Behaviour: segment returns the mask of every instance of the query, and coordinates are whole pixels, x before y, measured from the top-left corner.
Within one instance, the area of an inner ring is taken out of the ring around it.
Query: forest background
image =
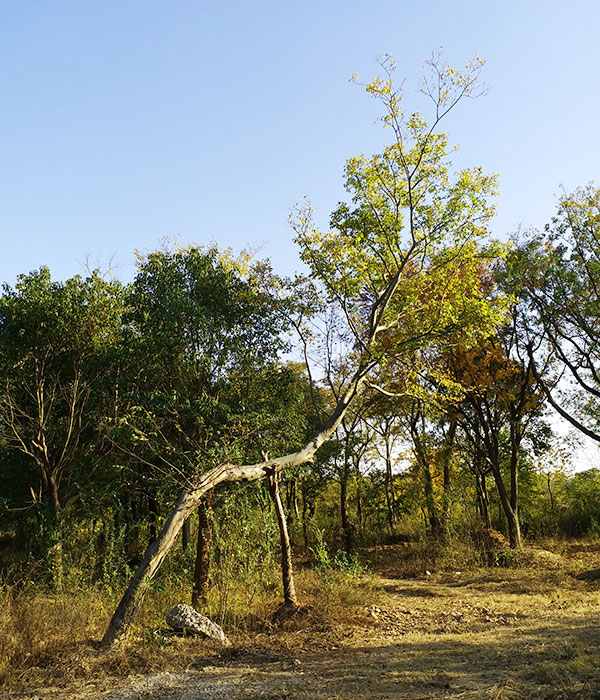
[[[517,58],[502,53],[502,80],[476,58],[460,70],[445,64],[458,51],[434,52],[423,68],[427,82],[421,83],[397,56],[384,55],[364,83],[353,64],[335,88],[308,74],[303,52],[287,54],[299,67],[270,82],[263,62],[253,72],[237,48],[218,63],[197,60],[200,43],[185,21],[206,27],[220,22],[232,40],[241,34],[241,7],[232,5],[233,22],[184,3],[165,26],[158,3],[143,17],[129,7],[110,31],[89,9],[79,16],[65,3],[57,15],[16,13],[7,17],[15,71],[8,73],[6,121],[15,168],[6,179],[6,283],[0,303],[2,563],[5,584],[61,591],[76,584],[118,591],[134,576],[104,640],[110,642],[126,630],[146,588],[181,530],[181,546],[168,571],[201,607],[228,621],[230,590],[242,580],[256,593],[277,585],[273,565],[280,549],[304,553],[326,569],[361,570],[356,550],[377,544],[419,541],[437,557],[460,542],[473,563],[495,565],[517,563],[524,537],[597,535],[600,521],[600,471],[572,461],[579,435],[598,441],[598,268],[599,192],[592,183],[596,141],[581,139],[597,98],[589,72],[594,44],[584,41],[593,7],[582,4],[571,18],[576,34],[546,8],[543,21],[530,4],[513,31],[561,32],[560,49],[526,86],[527,100],[492,101],[506,83],[514,91],[530,68],[503,82]],[[207,231],[199,243],[151,243],[161,234],[193,230]],[[203,66],[202,90],[183,90],[181,65]],[[464,5],[471,29],[494,26],[492,12]],[[309,153],[305,124],[317,124],[322,113],[331,125]],[[259,29],[280,42],[274,23],[294,20],[271,7]],[[306,200],[289,201],[316,186],[316,196],[333,210],[329,221]],[[294,36],[326,37],[331,8],[313,30],[300,23]],[[283,600],[297,604],[288,558],[283,557]],[[120,264],[125,243],[142,249],[130,276]],[[557,82],[577,93],[549,110],[539,107],[557,92]],[[143,72],[144,42],[169,35]],[[264,219],[275,199],[290,227]],[[63,251],[88,266],[80,276],[72,273]],[[577,431],[566,438],[556,427],[555,412]],[[350,31],[361,14],[357,4],[344,15]],[[247,54],[274,65],[273,48]],[[42,40],[30,55],[17,37]],[[108,35],[127,53],[105,52]],[[380,154],[350,158],[335,189],[347,152]],[[463,33],[455,35],[461,52],[470,45]],[[292,238],[301,260],[290,267]],[[255,231],[278,231],[267,244]],[[236,227],[251,245],[240,251]],[[349,56],[334,50],[334,69]],[[274,521],[270,500],[286,515]],[[364,127],[380,116],[386,129]],[[378,11],[398,12],[398,4],[383,4]],[[284,101],[283,79],[295,91]],[[177,211],[178,222],[164,223],[169,211]],[[81,52],[86,31],[96,39]],[[348,107],[362,99],[368,112]],[[454,151],[456,133],[467,147]],[[83,246],[101,238],[103,249]]]

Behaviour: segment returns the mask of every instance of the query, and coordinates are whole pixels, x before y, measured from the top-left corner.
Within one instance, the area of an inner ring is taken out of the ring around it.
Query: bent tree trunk
[[[358,359],[355,371],[346,389],[341,395],[332,413],[317,434],[298,451],[284,456],[250,465],[221,465],[210,470],[200,477],[195,488],[186,490],[181,494],[173,511],[167,520],[157,540],[149,546],[143,560],[134,575],[110,622],[102,641],[103,645],[110,645],[123,635],[141,604],[150,582],[172,546],[185,520],[198,505],[203,496],[223,482],[250,481],[261,479],[271,473],[310,462],[318,449],[335,431],[341,423],[350,405],[360,391],[369,373],[379,362],[371,353],[378,332],[384,328],[381,324],[404,274],[404,263],[398,268],[373,305],[368,320],[368,328],[361,355]]]
[[[259,462],[251,465],[238,465],[226,464],[215,467],[201,476],[195,488],[183,491],[157,539],[148,548],[143,560],[136,571],[111,620],[102,640],[102,644],[106,646],[112,644],[125,634],[132,620],[139,609],[151,581],[175,542],[178,534],[185,521],[198,506],[204,496],[220,484],[226,482],[248,482],[260,479],[274,472],[278,473],[288,468],[310,462],[318,449],[334,432],[339,425],[349,406],[359,392],[366,377],[373,365],[368,361],[359,365],[347,389],[341,397],[328,420],[320,431],[298,451],[284,456]]]

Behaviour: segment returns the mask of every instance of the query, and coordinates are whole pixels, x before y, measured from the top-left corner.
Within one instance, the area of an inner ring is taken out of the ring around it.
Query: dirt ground
[[[557,556],[540,550],[536,555],[536,567],[443,572],[407,578],[395,575],[392,567],[375,576],[374,604],[357,608],[342,622],[319,622],[310,611],[273,629],[252,635],[233,637],[233,646],[222,653],[204,642],[189,669],[117,680],[86,678],[69,687],[34,690],[2,696],[22,700],[162,700],[265,699],[296,698],[300,700],[431,698],[493,699],[600,698],[600,584],[595,571],[578,579],[575,572],[564,571]],[[599,554],[579,560],[580,565],[589,567]],[[586,555],[571,551],[570,557]],[[175,644],[189,644],[183,638]]]

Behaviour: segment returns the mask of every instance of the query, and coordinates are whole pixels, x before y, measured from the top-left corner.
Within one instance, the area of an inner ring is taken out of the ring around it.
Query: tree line
[[[93,581],[132,579],[104,639],[109,644],[125,631],[148,587],[179,535],[184,551],[196,542],[193,597],[200,607],[207,596],[216,531],[241,531],[248,511],[230,511],[241,482],[254,482],[255,508],[268,508],[261,492],[271,497],[280,536],[285,602],[295,604],[291,558],[292,544],[310,549],[323,531],[349,554],[360,544],[419,536],[442,542],[470,533],[502,528],[517,552],[524,534],[583,534],[598,528],[598,470],[570,476],[564,469],[571,448],[554,435],[549,406],[589,439],[600,440],[596,399],[600,391],[598,376],[600,190],[591,185],[562,195],[556,214],[544,230],[501,244],[489,235],[497,179],[476,168],[452,172],[450,141],[438,125],[465,98],[479,95],[479,60],[458,72],[433,56],[422,89],[433,108],[429,120],[404,108],[402,91],[393,86],[393,62],[383,59],[384,75],[364,87],[381,105],[390,143],[379,155],[349,159],[343,178],[349,198],[332,212],[329,231],[316,226],[310,204],[301,205],[290,218],[306,273],[285,280],[266,262],[210,247],[174,247],[139,256],[136,277],[127,285],[96,272],[57,282],[46,267],[20,276],[14,286],[5,285],[0,300],[0,437],[3,564],[6,572],[29,561],[33,577],[58,588],[73,569]]]

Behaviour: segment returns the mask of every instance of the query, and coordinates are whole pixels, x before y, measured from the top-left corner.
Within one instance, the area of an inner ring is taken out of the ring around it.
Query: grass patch
[[[464,698],[594,697],[591,690],[600,687],[600,631],[596,616],[600,601],[600,581],[577,579],[579,572],[600,567],[600,551],[592,543],[575,550],[563,542],[553,553],[545,542],[525,551],[517,568],[477,567],[461,548],[453,561],[450,552],[437,551],[435,568],[423,544],[368,550],[357,560],[329,557],[328,565],[301,568],[296,575],[296,588],[303,608],[300,613],[277,623],[271,620],[282,599],[276,569],[261,587],[241,577],[213,587],[206,613],[222,625],[235,646],[229,651],[195,637],[179,638],[163,630],[165,613],[173,604],[189,600],[190,586],[179,577],[163,576],[147,599],[126,642],[107,652],[96,648],[121,593],[109,587],[52,595],[33,588],[0,587],[0,682],[3,690],[14,691],[55,687],[60,698],[86,697],[84,686],[94,679],[94,690],[111,689],[115,678],[205,669],[212,666],[228,673],[241,664],[256,670],[262,698],[281,691],[268,683],[288,683],[299,671],[296,661],[307,671],[295,692],[298,698],[318,698],[359,697],[366,687],[373,697],[408,697],[420,693],[432,698],[451,693]],[[275,672],[273,664],[284,664]]]

